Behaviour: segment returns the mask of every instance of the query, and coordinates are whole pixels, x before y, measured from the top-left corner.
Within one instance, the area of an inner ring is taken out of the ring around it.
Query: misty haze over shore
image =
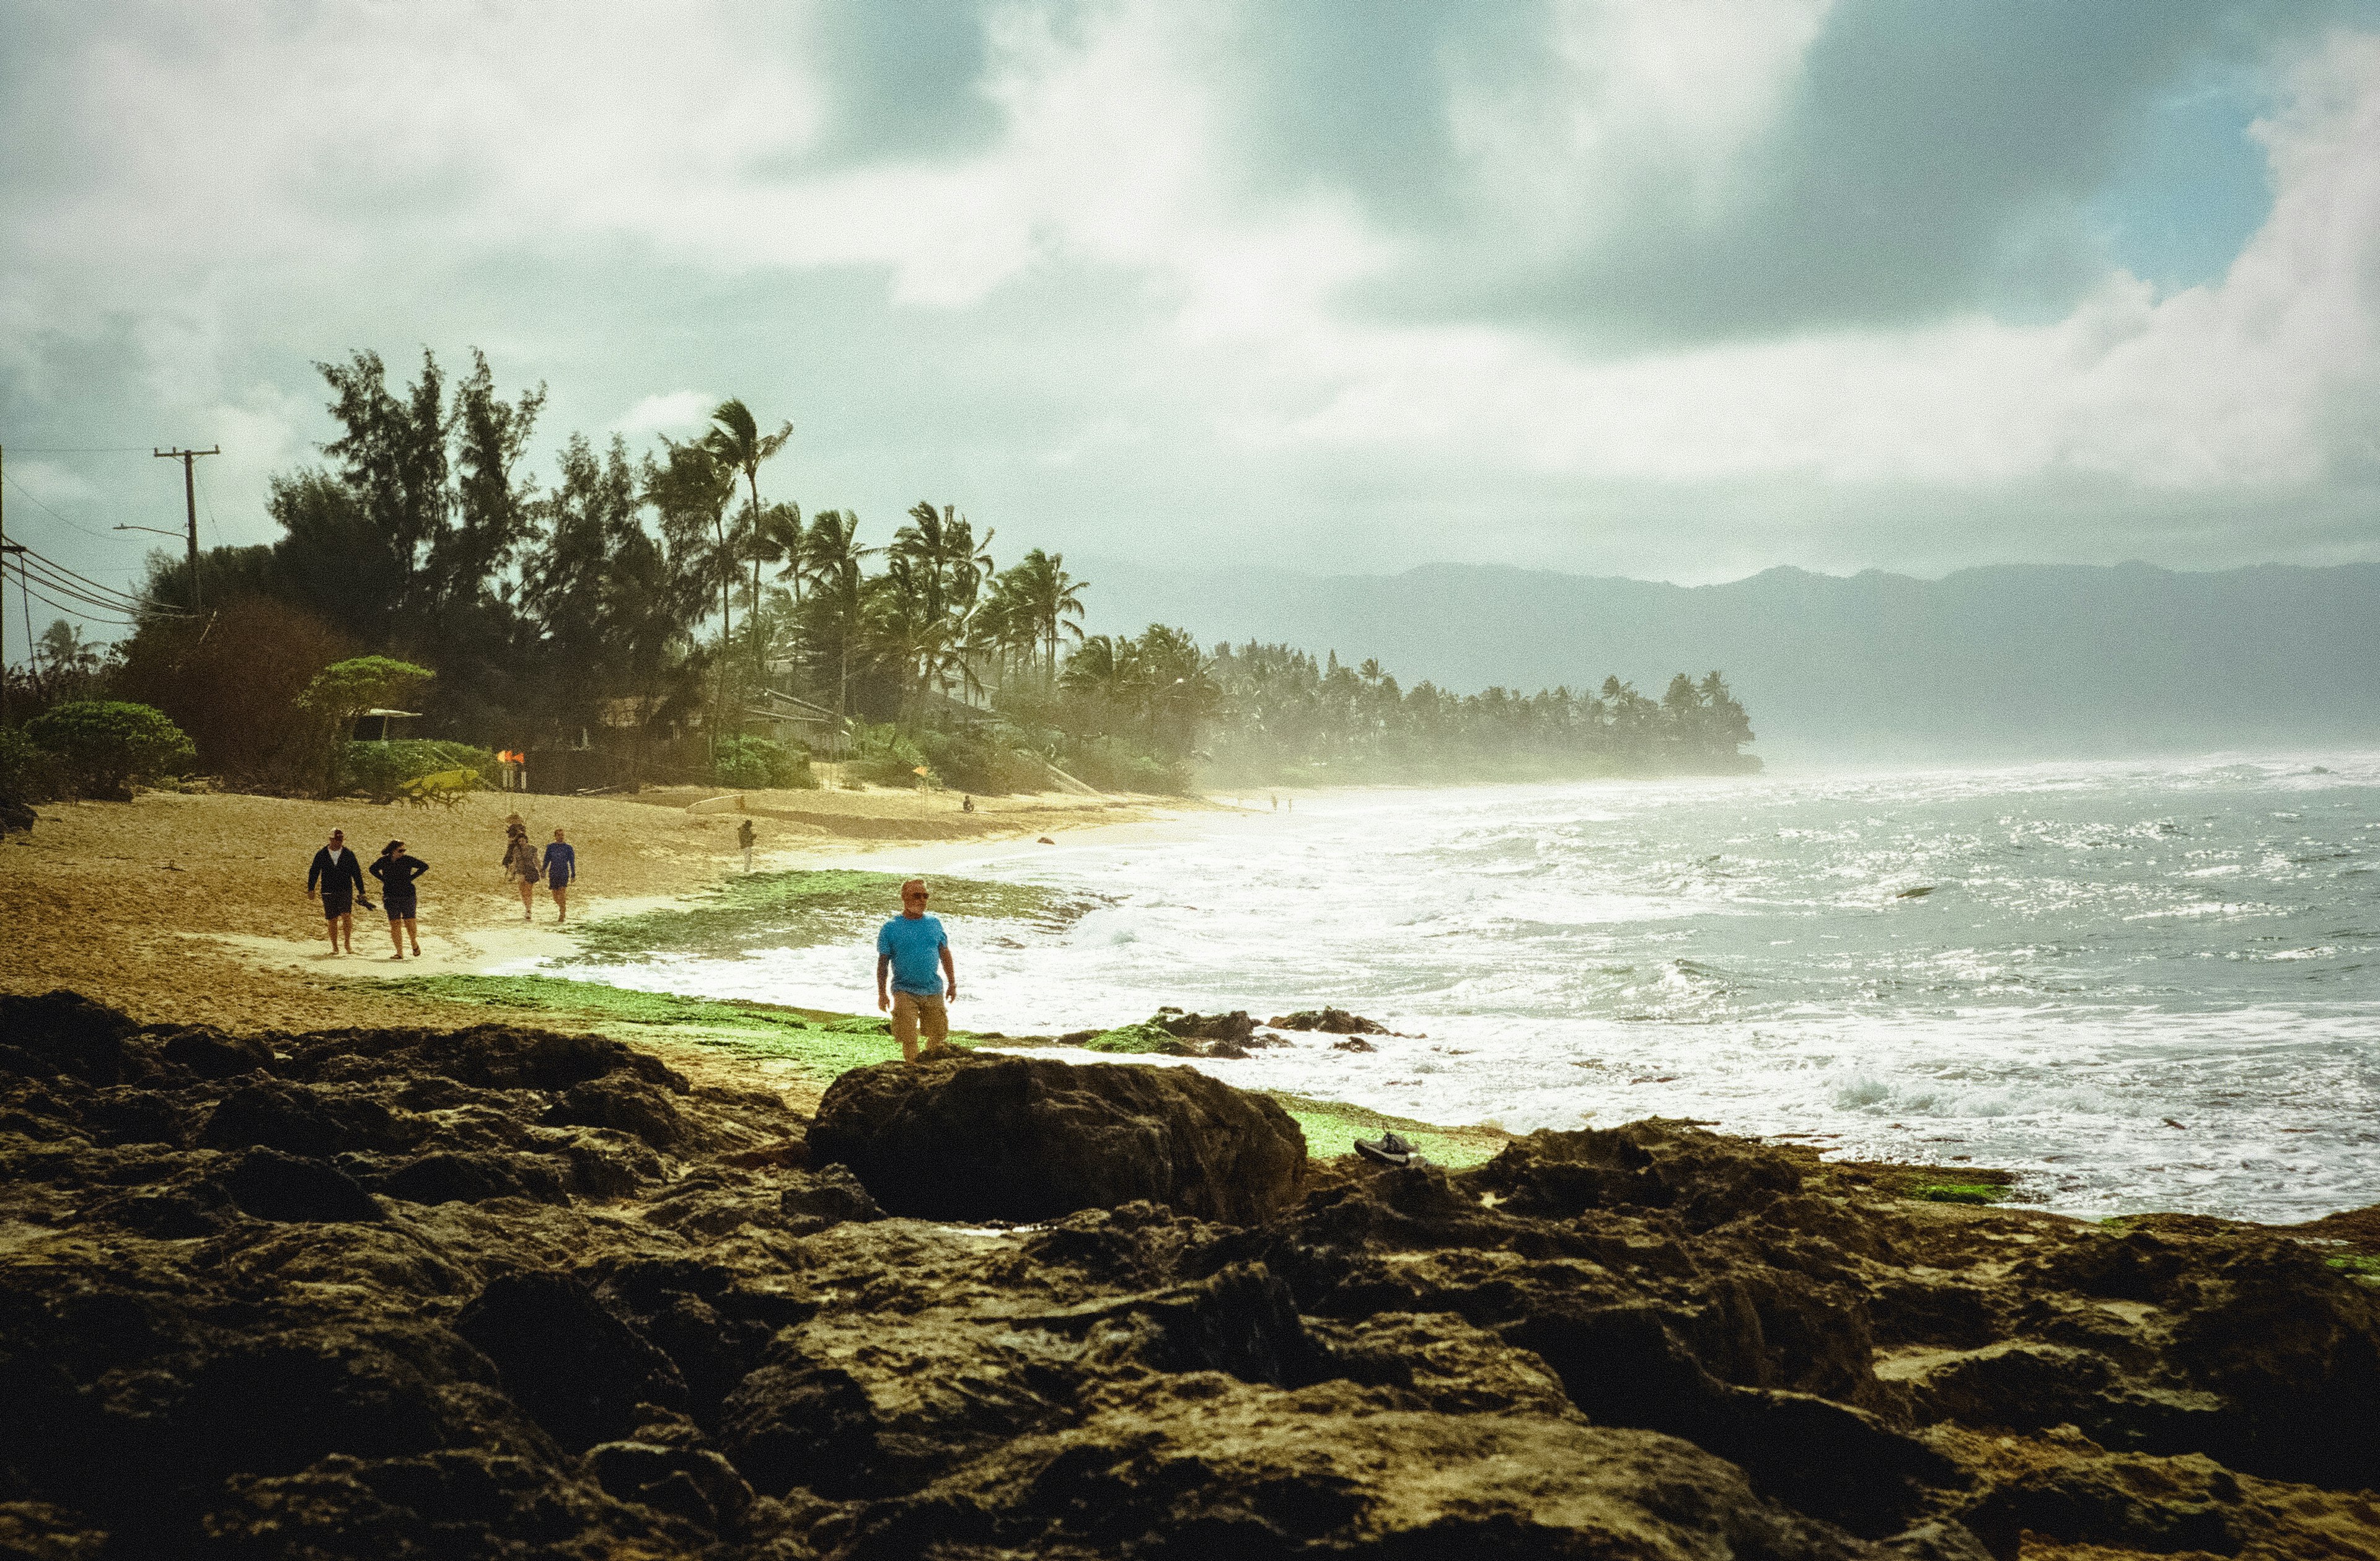
[[[1613,672],[1656,694],[1670,672],[1723,670],[1753,717],[1760,754],[1772,762],[1976,760],[2380,744],[2380,564],[2269,566],[2187,574],[2151,566],[2004,565],[1964,570],[1936,581],[1873,571],[1841,578],[1784,566],[1726,584],[1695,587],[1482,565],[1427,564],[1393,575],[1315,576],[1265,571],[1172,571],[1086,558],[1091,632],[1120,632],[1155,621],[1188,626],[1205,641],[1279,640],[1354,662],[1374,656],[1408,685],[1427,678],[1463,693],[1488,685],[1591,687]]]

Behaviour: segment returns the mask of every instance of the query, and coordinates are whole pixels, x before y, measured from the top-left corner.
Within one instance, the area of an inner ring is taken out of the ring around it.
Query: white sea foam
[[[1287,1089],[1442,1122],[1496,1119],[1514,1131],[1680,1115],[1753,1133],[1793,1133],[1850,1156],[2003,1166],[2027,1172],[2024,1197],[2075,1214],[2169,1208],[2288,1220],[2380,1199],[2380,755],[2271,762],[2037,766],[2008,770],[1342,793],[1301,798],[1295,813],[1217,817],[1183,839],[990,853],[959,875],[1012,877],[1111,899],[1065,932],[955,923],[964,1025],[1045,1035],[1139,1019],[1161,1004],[1269,1014],[1334,1003],[1425,1038],[1378,1037],[1374,1053],[1337,1052],[1326,1035],[1202,1067],[1238,1084]],[[856,946],[590,972],[632,986],[850,1009],[867,1002],[873,952]]]

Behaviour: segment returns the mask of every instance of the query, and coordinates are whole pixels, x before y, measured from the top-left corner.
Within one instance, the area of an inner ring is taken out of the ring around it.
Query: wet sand
[[[742,866],[735,833],[740,817],[754,818],[760,867],[776,868],[1021,838],[1075,839],[1085,830],[1201,806],[1194,801],[1054,794],[979,799],[976,813],[962,813],[956,793],[869,790],[745,793],[742,810],[690,814],[686,805],[707,794],[691,789],[650,791],[634,797],[574,798],[476,793],[451,810],[225,794],[140,793],[131,804],[45,803],[31,835],[10,835],[0,855],[0,990],[30,993],[68,986],[152,1023],[203,1023],[234,1029],[425,1023],[425,1006],[380,988],[378,979],[395,974],[459,974],[565,950],[551,894],[540,885],[530,922],[500,869],[505,817],[517,810],[540,845],[561,826],[577,849],[581,877],[569,891],[572,920],[632,914],[708,888]],[[307,865],[332,828],[343,828],[367,864],[395,837],[431,867],[419,886],[422,960],[393,961],[384,913],[357,910],[353,954],[332,954],[321,911],[303,892]],[[455,1023],[485,1016],[458,1009]]]

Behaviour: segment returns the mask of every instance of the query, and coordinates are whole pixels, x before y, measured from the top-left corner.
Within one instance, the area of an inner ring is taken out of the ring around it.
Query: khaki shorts
[[[948,1020],[945,1000],[942,996],[896,992],[892,995],[892,1022],[894,1037],[901,1045],[905,1057],[914,1057],[921,1024],[929,1047],[940,1047],[948,1035]]]

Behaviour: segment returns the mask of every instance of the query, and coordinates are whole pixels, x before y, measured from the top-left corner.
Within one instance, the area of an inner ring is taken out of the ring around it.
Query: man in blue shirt
[[[923,879],[911,878],[902,885],[903,914],[886,923],[879,934],[877,974],[880,1010],[891,1010],[893,1031],[907,1063],[918,1060],[917,1039],[921,1023],[928,1040],[926,1054],[929,1058],[951,1055],[947,1047],[948,1021],[945,999],[957,997],[954,966],[945,933],[938,918],[925,913],[930,894]]]

